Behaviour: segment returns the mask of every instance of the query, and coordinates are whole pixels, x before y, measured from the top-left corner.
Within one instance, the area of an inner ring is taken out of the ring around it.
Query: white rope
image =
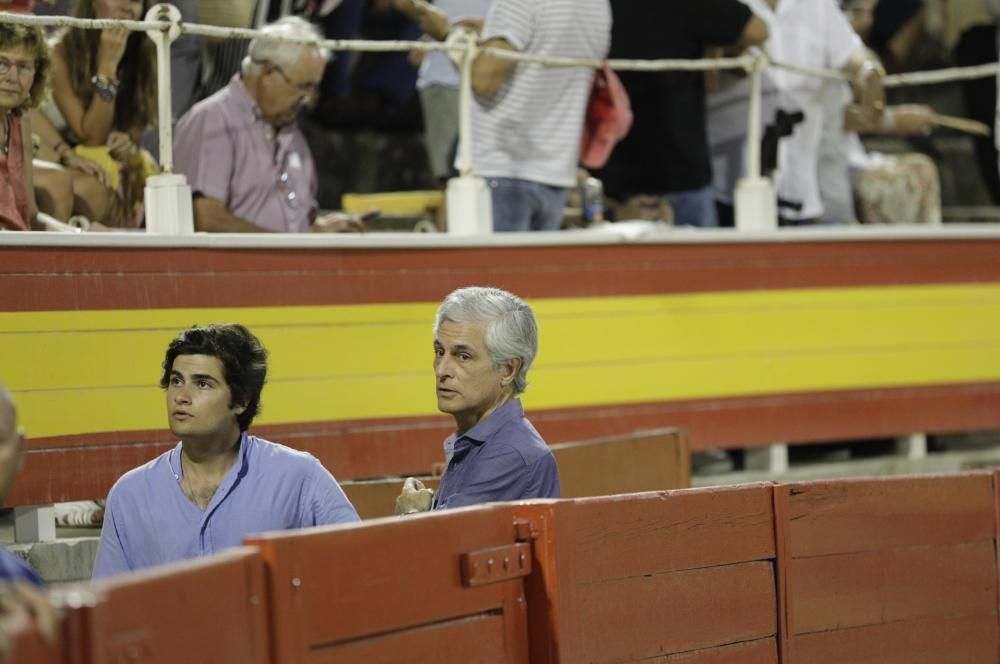
[[[430,41],[382,40],[312,40],[270,35],[265,39],[317,46],[336,51],[390,52],[400,51],[443,52],[464,53],[465,47]],[[606,61],[616,71],[654,72],[661,71],[702,71],[722,69],[751,69],[755,58],[751,54],[738,57],[691,60],[666,59],[652,60],[616,59]],[[140,21],[113,19],[83,19],[65,16],[40,16],[0,11],[0,22],[26,25],[71,27],[85,29],[103,29],[120,25],[132,31],[168,30],[171,24],[161,21]],[[883,81],[885,87],[901,87],[989,77],[1000,73],[1000,62],[981,65],[886,76]],[[541,64],[546,66],[602,68],[605,61],[596,59],[544,56],[501,49],[489,48],[480,52],[504,59]],[[184,33],[220,39],[252,39],[261,35],[257,29],[232,28],[181,22],[180,29]],[[830,80],[851,80],[850,76],[841,71],[812,68],[776,61],[769,61],[771,66],[806,75]]]

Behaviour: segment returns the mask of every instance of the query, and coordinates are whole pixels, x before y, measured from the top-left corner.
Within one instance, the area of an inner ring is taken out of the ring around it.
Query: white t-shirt
[[[773,59],[780,62],[821,69],[842,69],[864,46],[853,30],[834,0],[780,0],[773,11],[765,0],[741,0],[767,24],[770,35],[764,47]],[[786,208],[781,209],[782,216],[794,219],[820,218],[823,211],[819,190],[817,171],[820,143],[824,121],[824,108],[822,94],[824,80],[772,67],[769,73],[778,89],[778,106],[786,111],[801,110],[806,116],[796,127],[792,134],[779,142],[776,187],[779,199],[801,203],[802,209],[796,212]]]
[[[531,63],[516,63],[496,93],[475,99],[472,110],[473,130],[473,170],[477,176],[518,178],[557,187],[570,187],[575,183],[584,112],[593,81],[593,70],[578,68],[553,68]],[[607,0],[495,0],[487,16],[481,37],[482,41],[504,38],[519,52],[566,57],[606,58],[610,44],[611,10]]]

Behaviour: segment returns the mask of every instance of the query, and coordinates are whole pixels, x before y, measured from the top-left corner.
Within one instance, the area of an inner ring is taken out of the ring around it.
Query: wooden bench
[[[774,488],[781,591],[783,663],[792,664],[856,664],[860,662],[899,663],[997,662],[1000,651],[997,622],[996,508],[992,475],[986,472],[957,475],[845,480],[782,484]]]
[[[531,524],[534,557],[533,570],[527,581],[532,664],[650,660],[694,664],[775,664],[778,660],[772,486],[764,483],[736,487],[674,491],[584,499],[515,504],[515,514]]]
[[[523,578],[530,570],[531,555],[527,529],[515,526],[512,506],[496,504],[400,518],[376,519],[364,523],[271,534],[249,539],[246,543],[259,547],[269,570],[270,622],[275,661],[283,664],[381,662],[402,662],[428,659],[441,664],[527,664],[526,604]]]
[[[690,455],[685,431],[674,428],[661,428],[584,441],[551,445],[559,469],[562,498],[570,498],[609,495],[690,487]],[[395,500],[402,490],[403,478],[386,478],[378,480],[340,482],[341,486],[363,519],[393,515]],[[439,479],[429,476],[419,476],[420,480],[430,488],[437,490]]]

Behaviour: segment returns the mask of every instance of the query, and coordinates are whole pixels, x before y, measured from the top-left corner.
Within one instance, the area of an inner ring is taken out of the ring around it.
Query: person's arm
[[[96,579],[124,573],[132,570],[132,566],[128,562],[117,521],[117,500],[115,491],[113,487],[105,507],[105,513],[92,578]]]
[[[459,507],[482,504],[488,502],[517,500],[534,496],[526,495],[532,478],[522,456],[517,450],[503,444],[490,451],[488,447],[476,461],[474,466],[465,468],[461,490],[448,496],[443,503],[437,505],[438,509]],[[471,463],[467,460],[463,463]]]
[[[756,46],[765,42],[769,36],[769,31],[765,22],[754,13],[747,22],[736,43],[737,48],[742,51],[752,46]]]
[[[438,41],[443,41],[450,30],[450,21],[447,15],[438,8],[427,2],[420,0],[394,0],[394,7],[416,23],[425,34]]]
[[[333,476],[317,459],[312,458],[313,465],[308,480],[310,488],[307,494],[309,498],[308,508],[303,516],[307,522],[302,526],[314,526],[356,522],[360,520],[356,511]]]
[[[203,195],[195,195],[193,203],[194,226],[196,231],[218,233],[224,232],[237,233],[271,233],[271,230],[258,226],[242,218],[235,216],[227,209],[222,201]]]
[[[57,636],[57,629],[59,621],[59,612],[40,588],[32,584],[21,581],[16,582],[4,581],[0,583],[0,662],[12,661],[8,633],[13,633],[30,624],[34,625],[44,640],[49,643],[55,643]]]
[[[33,146],[31,124],[26,114],[20,121],[23,153],[22,176],[27,190],[28,216],[27,222],[32,230],[46,230],[37,219],[38,211],[34,193],[33,168]]]
[[[95,146],[104,145],[113,127],[115,98],[105,99],[95,90],[90,103],[85,106],[72,89],[67,61],[74,55],[65,52],[66,44],[64,42],[53,50],[52,83],[53,97],[68,125],[85,145]],[[118,66],[123,54],[130,33],[124,28],[110,28],[101,31],[95,75],[118,85]]]
[[[501,86],[516,63],[512,60],[484,54],[480,54],[473,63],[472,68],[471,83],[474,94],[481,96],[488,96],[494,94]],[[505,39],[501,38],[487,40],[479,46],[483,48],[494,48],[504,50],[514,51],[518,50]]]

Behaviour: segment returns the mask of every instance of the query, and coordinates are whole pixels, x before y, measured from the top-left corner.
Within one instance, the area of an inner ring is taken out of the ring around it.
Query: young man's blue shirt
[[[239,455],[205,510],[198,507],[182,490],[181,444],[146,464],[130,471],[119,479],[109,493],[93,577],[98,578],[181,560],[212,554],[223,549],[238,546],[247,535],[265,532],[356,521],[360,518],[332,475],[311,455],[243,433],[241,439]]]

